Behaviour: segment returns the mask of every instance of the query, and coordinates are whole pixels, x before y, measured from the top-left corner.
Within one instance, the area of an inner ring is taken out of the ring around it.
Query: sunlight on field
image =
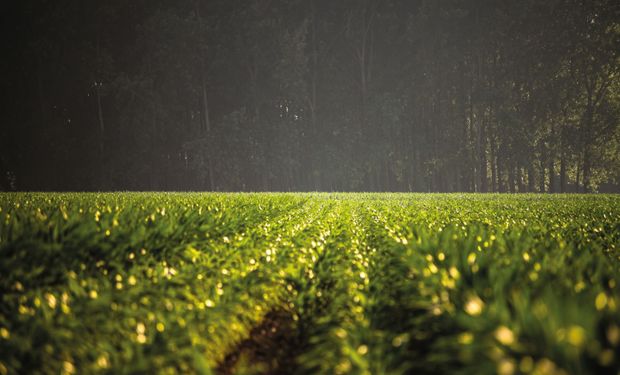
[[[620,366],[620,274],[620,196],[602,195],[343,194],[229,194],[167,193],[51,194],[9,193],[0,196],[0,374],[25,373],[274,373],[413,373],[422,372],[488,374],[542,374],[615,373]]]

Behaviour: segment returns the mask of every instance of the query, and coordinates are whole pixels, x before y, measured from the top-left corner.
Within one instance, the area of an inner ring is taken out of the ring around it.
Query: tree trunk
[[[560,177],[559,175],[560,181],[560,192],[565,194],[567,185],[567,159],[566,161],[567,155],[566,146],[565,131],[566,123],[563,123],[560,134]],[[566,122],[567,117],[565,112],[564,115],[564,122]]]
[[[522,173],[522,169],[521,167],[517,167],[516,170],[516,179],[518,191],[520,193],[524,192],[523,178]]]
[[[545,171],[545,164],[541,154],[540,165],[540,172],[539,187],[539,191],[540,193],[544,193],[546,191],[545,184],[545,178],[546,180]]]
[[[565,193],[566,191],[566,158],[565,151],[561,149],[560,170],[560,193]]]
[[[497,175],[497,152],[496,147],[495,136],[494,131],[491,130],[489,138],[490,140],[490,160],[491,166],[490,164],[491,170],[491,192],[498,192]]]
[[[311,0],[311,7],[312,17],[311,28],[312,32],[311,39],[312,57],[311,80],[311,94],[310,101],[311,123],[313,131],[317,131],[317,90],[318,68],[318,48],[317,25],[317,21],[316,0]]]
[[[586,148],[584,152],[583,168],[583,172],[582,176],[583,180],[583,191],[584,193],[588,193],[592,191],[591,184],[591,157],[590,153],[589,148]]]
[[[528,161],[527,172],[527,176],[528,180],[527,189],[528,192],[534,192],[535,190],[535,177],[534,166],[533,161],[529,162]]]
[[[201,96],[203,119],[203,135],[206,139],[208,148],[206,153],[208,173],[208,186],[210,191],[215,191],[213,164],[213,141],[212,139],[208,97],[206,72],[207,66],[204,48],[206,44],[204,37],[203,22],[200,10],[200,2],[196,1],[195,5],[196,13],[199,25],[199,31],[200,35],[199,40],[202,45],[198,45],[197,47],[200,53]]]
[[[366,131],[368,96],[369,98],[369,88],[372,77],[374,46],[374,35],[373,26],[375,15],[375,9],[371,9],[370,4],[373,2],[368,2],[365,6],[363,17],[362,27],[361,42],[356,51],[359,65],[360,85],[360,116],[359,129],[361,135]]]
[[[207,90],[206,80],[204,71],[201,78],[202,94],[202,99],[204,122],[205,127],[204,131],[206,131],[207,136],[211,134],[211,129],[209,109]]]
[[[515,173],[515,168],[513,164],[509,163],[508,173],[509,173],[508,177],[508,181],[509,189],[510,193],[514,193],[516,192]]]
[[[467,131],[468,135],[468,144],[473,144],[474,141],[478,142],[478,138],[474,139],[474,112],[473,95],[474,85],[473,80],[470,83],[470,89],[468,97],[469,118]],[[475,153],[478,148],[470,147],[469,157],[471,164],[471,179],[470,183],[472,191],[477,192],[478,188],[477,184],[478,180],[477,169],[475,157]]]
[[[548,173],[549,179],[549,183],[548,192],[550,193],[554,193],[556,192],[555,185],[555,179],[556,181],[555,172],[555,168],[554,157],[550,155],[549,162],[549,168],[548,166],[549,171]]]
[[[580,185],[581,167],[581,162],[579,157],[576,163],[576,171],[575,188],[575,192],[579,193],[580,191]]]
[[[105,126],[103,110],[101,96],[101,83],[95,83],[96,87],[97,111],[98,115],[99,129],[99,156],[100,178],[102,179],[102,183],[105,183],[105,163],[104,159],[105,145]]]
[[[480,120],[480,128],[478,136],[478,144],[479,164],[480,174],[479,172],[480,182],[480,192],[485,193],[488,191],[487,161],[486,148],[486,122],[484,119],[484,113]]]
[[[500,193],[505,193],[506,191],[505,186],[503,182],[503,160],[501,156],[502,155],[502,151],[499,147],[498,149],[497,162],[496,161],[497,167],[496,165],[497,173],[497,188]]]

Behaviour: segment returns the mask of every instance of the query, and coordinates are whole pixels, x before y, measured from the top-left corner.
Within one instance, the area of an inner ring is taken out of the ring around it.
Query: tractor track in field
[[[251,330],[249,336],[234,347],[217,366],[215,373],[219,375],[228,375],[235,374],[238,365],[245,361],[252,364],[253,369],[262,374],[279,375],[289,374],[295,366],[295,358],[300,352],[300,338],[291,312],[281,309],[274,309],[265,315],[262,321]]]

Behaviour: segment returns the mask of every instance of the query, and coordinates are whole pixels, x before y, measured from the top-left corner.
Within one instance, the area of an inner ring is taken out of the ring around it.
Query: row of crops
[[[322,194],[75,193],[70,194],[10,193],[0,195],[0,374],[183,373],[216,374],[294,373],[365,374],[438,373],[489,374],[618,374],[620,369],[620,202],[619,196],[547,195]]]

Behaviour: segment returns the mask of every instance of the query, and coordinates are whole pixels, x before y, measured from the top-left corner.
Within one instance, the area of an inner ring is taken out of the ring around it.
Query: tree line
[[[4,79],[3,124],[0,130],[0,184],[3,189],[42,190],[126,190],[355,191],[600,192],[620,182],[620,6],[613,0],[523,0],[519,1],[405,0],[108,0],[104,1],[50,0],[7,3],[2,22],[6,56],[0,64]]]

